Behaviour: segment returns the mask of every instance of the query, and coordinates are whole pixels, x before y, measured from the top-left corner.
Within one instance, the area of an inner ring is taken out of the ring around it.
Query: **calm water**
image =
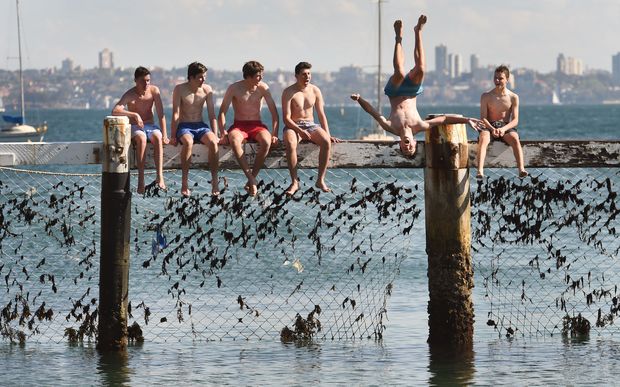
[[[450,385],[460,384],[491,385],[616,385],[620,374],[620,338],[608,332],[601,336],[592,335],[585,341],[566,340],[559,337],[505,339],[485,325],[486,315],[477,313],[474,353],[451,359],[430,353],[427,343],[427,320],[426,307],[428,296],[423,235],[416,235],[413,242],[419,246],[414,258],[403,262],[388,308],[387,328],[382,342],[369,341],[322,341],[306,346],[283,344],[278,341],[231,341],[200,343],[188,346],[174,342],[159,344],[148,343],[130,347],[125,355],[103,355],[88,345],[73,346],[66,344],[27,344],[24,348],[0,342],[0,385],[164,385],[182,383],[190,385],[306,385],[323,384],[346,385]],[[620,106],[523,106],[520,130],[522,139],[619,139]],[[101,140],[101,123],[106,111],[44,111],[38,113],[40,119],[48,121],[50,131],[46,137],[47,141]],[[327,108],[333,134],[343,138],[355,138],[357,126],[369,126],[367,116],[355,108]],[[434,107],[429,109],[422,109],[421,113],[446,112],[477,116],[477,107]],[[480,305],[484,303],[483,287],[478,284],[474,291],[474,303]]]
[[[519,130],[522,140],[563,139],[620,139],[620,105],[587,106],[522,106]],[[31,120],[47,121],[50,129],[45,137],[46,141],[102,141],[102,120],[110,111],[96,110],[49,110],[31,113]],[[358,107],[327,107],[326,111],[333,135],[346,139],[356,138],[360,132],[357,128],[372,127],[371,118]],[[420,112],[422,116],[433,113],[453,113],[476,117],[480,116],[478,108],[469,106],[445,106],[425,107],[421,105]],[[469,139],[477,138],[475,132],[469,127]],[[270,122],[268,116],[264,116],[264,122]],[[170,124],[170,115],[168,111],[167,117]],[[226,122],[232,121],[230,116]]]

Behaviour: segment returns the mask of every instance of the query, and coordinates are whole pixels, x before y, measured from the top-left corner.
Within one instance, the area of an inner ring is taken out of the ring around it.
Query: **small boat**
[[[22,61],[21,34],[19,7],[19,0],[16,0],[17,28],[18,35],[19,67],[20,91],[20,116],[4,115],[2,117],[6,124],[0,128],[0,142],[15,142],[36,141],[41,142],[47,130],[47,123],[35,126],[27,125],[26,120],[24,94],[24,86]]]

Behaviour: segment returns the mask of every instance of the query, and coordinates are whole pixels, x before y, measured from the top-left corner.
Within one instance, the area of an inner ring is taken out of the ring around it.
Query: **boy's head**
[[[142,66],[140,66],[136,68],[134,74],[134,80],[137,80],[147,75],[149,75],[151,74],[149,70],[146,68]]]
[[[190,64],[189,63],[187,74],[188,80],[190,80],[195,77],[199,75],[203,74],[207,72],[207,67],[202,64],[198,62],[194,62]]]
[[[254,77],[258,74],[263,72],[265,70],[264,69],[263,65],[256,61],[249,61],[244,64],[244,65],[242,69],[243,74],[243,78],[246,79]]]

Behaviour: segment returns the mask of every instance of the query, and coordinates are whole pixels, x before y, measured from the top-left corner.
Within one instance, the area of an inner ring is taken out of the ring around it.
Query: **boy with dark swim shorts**
[[[311,82],[311,64],[307,62],[299,62],[295,68],[295,74],[296,82],[285,89],[282,94],[282,111],[285,125],[283,139],[286,146],[286,153],[291,180],[290,186],[284,192],[291,197],[299,188],[299,181],[297,173],[297,146],[301,140],[308,140],[319,146],[319,163],[318,174],[315,187],[324,192],[332,191],[325,182],[325,177],[330,155],[331,143],[341,141],[330,135],[328,123],[324,110],[324,102],[322,94],[319,88]],[[314,113],[316,109],[320,125],[314,123]]]
[[[501,65],[495,69],[494,76],[494,80],[495,88],[482,94],[481,99],[481,119],[484,125],[479,131],[477,162],[478,167],[477,178],[481,179],[485,176],[483,171],[487,148],[491,140],[500,140],[504,142],[512,148],[515,157],[520,178],[525,178],[528,174],[524,167],[524,159],[522,149],[517,131],[517,127],[519,120],[519,98],[517,94],[511,91],[506,87],[510,76],[510,72],[507,66]]]
[[[153,143],[154,161],[157,173],[156,181],[160,189],[166,189],[163,174],[163,145],[168,143],[166,131],[166,122],[159,87],[150,84],[151,79],[150,72],[147,68],[140,66],[134,72],[135,87],[128,90],[121,98],[113,108],[112,115],[126,116],[130,119],[131,127],[131,138],[135,148],[138,171],[138,182],[137,193],[141,194],[145,192],[144,170],[147,141]],[[159,120],[159,127],[154,123],[153,106],[155,106]]]
[[[171,142],[174,146],[178,142],[182,144],[181,156],[182,172],[182,178],[181,195],[190,196],[188,181],[189,164],[191,159],[193,143],[202,143],[206,145],[208,150],[208,162],[211,174],[212,195],[218,195],[219,191],[217,171],[219,166],[218,145],[219,140],[216,134],[217,126],[213,101],[213,89],[205,83],[207,68],[198,62],[193,62],[188,67],[188,81],[175,86],[173,93],[173,108],[171,129],[172,137]],[[211,128],[203,120],[203,108],[206,103]]]
[[[257,195],[257,183],[256,178],[263,164],[271,146],[276,144],[278,140],[278,132],[279,116],[268,86],[262,79],[264,68],[259,62],[249,61],[243,65],[243,79],[232,84],[226,90],[219,112],[219,122],[221,133],[221,144],[229,144],[247,179],[245,188],[249,195],[253,196]],[[243,144],[248,140],[257,142],[259,146],[253,167],[251,171],[244,154]],[[267,103],[272,119],[272,134],[261,121],[260,113],[263,100]],[[227,133],[226,128],[226,114],[231,103],[233,107],[234,121]]]

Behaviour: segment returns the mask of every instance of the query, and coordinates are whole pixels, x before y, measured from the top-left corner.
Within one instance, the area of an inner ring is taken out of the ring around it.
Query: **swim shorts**
[[[305,130],[309,133],[313,133],[315,131],[322,128],[317,124],[312,121],[304,120],[299,120],[294,122],[302,129]],[[284,131],[289,130],[294,130],[291,128],[286,127],[285,126]]]
[[[491,125],[495,128],[500,128],[506,125],[507,123],[501,120],[496,120],[498,121],[490,121]],[[508,130],[507,130],[504,135],[515,132],[517,132],[517,128],[512,128]],[[491,130],[485,127],[482,130],[491,132]]]
[[[145,123],[143,128],[141,128],[137,125],[131,125],[131,137],[132,139],[141,132],[145,133],[146,137],[148,141],[152,142],[151,140],[154,133],[159,133],[159,134],[161,138],[162,134],[160,128],[155,124],[150,124]]]
[[[266,130],[268,131],[267,127],[260,121],[239,121],[235,120],[229,129],[229,133],[234,130],[239,130],[242,134],[245,140],[255,141],[256,137],[261,131]]]
[[[423,84],[414,84],[408,73],[404,80],[398,87],[391,83],[391,77],[384,88],[384,93],[389,97],[396,97],[400,96],[415,97],[423,92]]]
[[[201,142],[202,137],[211,131],[210,127],[206,123],[202,122],[180,122],[177,127],[176,138],[180,139],[183,135],[188,134],[192,135],[193,141],[195,143]]]

